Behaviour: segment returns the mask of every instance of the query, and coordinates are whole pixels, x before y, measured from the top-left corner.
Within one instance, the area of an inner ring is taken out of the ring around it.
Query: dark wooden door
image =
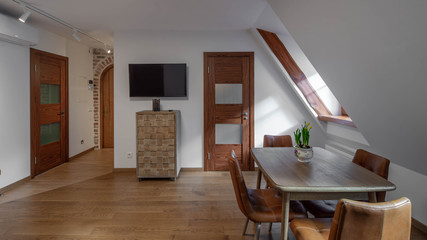
[[[204,170],[228,170],[228,160],[232,150],[234,150],[240,163],[242,170],[253,170],[254,164],[249,152],[251,147],[253,147],[253,61],[253,53],[237,53],[204,53],[205,72],[204,93]]]
[[[31,176],[33,177],[61,164],[68,161],[68,64],[68,58],[61,56],[37,50],[31,48],[30,53],[31,116]]]
[[[104,71],[101,77],[101,114],[101,141],[102,143],[101,147],[106,148],[114,148],[114,68],[111,66]]]

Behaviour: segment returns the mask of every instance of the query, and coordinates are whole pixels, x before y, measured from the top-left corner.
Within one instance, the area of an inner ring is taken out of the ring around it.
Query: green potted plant
[[[309,122],[304,122],[304,124],[294,132],[295,142],[296,144],[294,148],[295,148],[295,154],[298,159],[298,161],[303,162],[309,162],[310,160],[313,156],[313,150],[311,146],[310,148],[309,141],[310,135],[310,131],[312,127]]]

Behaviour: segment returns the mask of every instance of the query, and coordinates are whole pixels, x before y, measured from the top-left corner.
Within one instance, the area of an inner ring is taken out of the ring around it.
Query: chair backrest
[[[278,135],[277,136],[273,135],[264,135],[264,138],[263,147],[293,147],[291,135]]]
[[[229,159],[229,168],[232,181],[237,201],[240,209],[245,216],[248,217],[248,213],[252,210],[252,206],[249,200],[248,190],[247,189],[242,173],[236,156],[234,150],[232,150],[231,155]]]
[[[388,179],[389,167],[390,161],[387,159],[369,152],[362,149],[358,149],[355,154],[354,159],[353,157],[353,162],[371,171],[384,178],[384,179]],[[386,192],[378,192],[377,191],[376,196],[378,202],[384,202],[385,198]]]
[[[410,236],[411,222],[411,203],[409,199],[405,197],[393,201],[378,203],[369,203],[356,201],[345,199],[341,199],[338,203],[332,223],[328,240],[358,240],[362,239],[377,240],[381,240],[385,239],[390,240],[409,240]]]

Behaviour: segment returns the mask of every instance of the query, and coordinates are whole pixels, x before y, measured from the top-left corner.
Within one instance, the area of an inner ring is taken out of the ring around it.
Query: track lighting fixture
[[[19,21],[23,22],[24,24],[30,15],[32,13],[23,5],[24,13],[20,16]]]
[[[107,48],[107,44],[103,42],[89,34],[62,20],[26,2],[22,0],[11,0],[19,4],[23,8],[24,12],[20,18],[18,19],[22,22],[25,22],[30,15],[31,14],[30,10],[39,14],[60,24],[72,30],[73,30],[73,32],[72,36],[79,42],[81,41],[80,36],[84,36],[104,45],[105,48],[104,48],[107,53],[111,53],[111,50]]]
[[[76,41],[80,42],[81,40],[78,35],[77,32],[78,31],[74,29],[74,31],[72,35],[76,40]]]

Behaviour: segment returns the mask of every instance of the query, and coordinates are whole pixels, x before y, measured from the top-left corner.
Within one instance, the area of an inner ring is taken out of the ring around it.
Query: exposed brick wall
[[[114,59],[113,52],[108,54],[102,49],[93,49],[93,61],[94,83],[93,92],[94,114],[94,145],[97,150],[100,146],[100,127],[99,123],[100,119],[100,104],[99,100],[100,96],[99,88],[101,75],[106,68],[114,64]]]

